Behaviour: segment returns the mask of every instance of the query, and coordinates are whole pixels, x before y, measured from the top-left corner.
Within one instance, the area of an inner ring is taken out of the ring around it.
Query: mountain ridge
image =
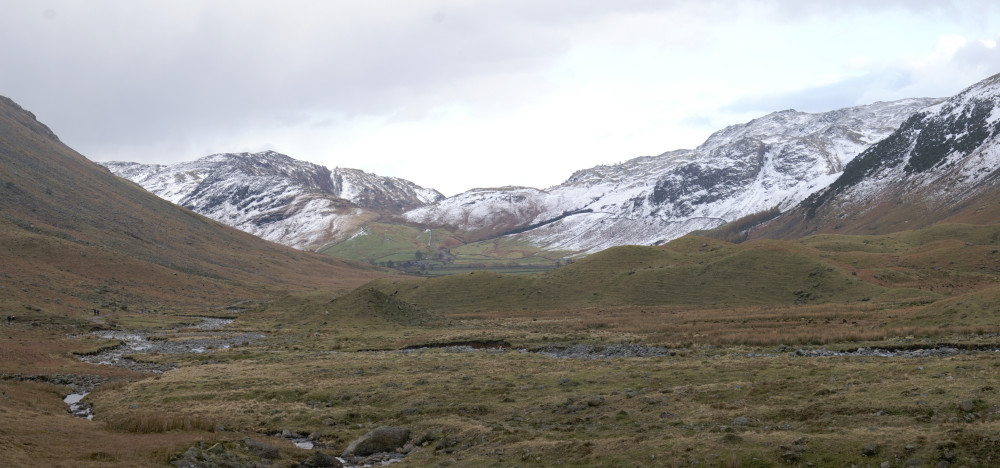
[[[434,226],[453,226],[485,237],[549,220],[568,212],[581,213],[518,235],[546,249],[590,253],[619,244],[659,244],[698,229],[708,229],[732,220],[777,206],[786,209],[828,184],[857,153],[889,134],[912,113],[940,101],[936,99],[905,99],[812,114],[790,110],[777,112],[720,130],[695,149],[669,151],[657,156],[644,156],[614,165],[602,165],[576,171],[562,184],[545,189],[507,188],[494,191],[475,189],[437,203],[403,214],[408,221]],[[499,225],[481,212],[502,213],[498,218],[518,220]]]
[[[776,237],[787,238],[806,234],[827,232],[860,233],[883,233],[926,226],[938,222],[961,222],[984,223],[997,222],[1000,211],[994,201],[1000,193],[999,173],[1000,156],[1000,75],[995,75],[967,88],[955,96],[911,116],[891,135],[865,151],[847,166],[843,174],[826,188],[806,199],[797,207],[758,229],[751,237]]]
[[[171,166],[149,165],[142,172],[129,163],[105,163],[112,171],[189,208],[259,236],[299,248],[320,251],[337,244],[343,252],[365,235],[385,235],[385,230],[363,228],[374,223],[409,226],[417,232],[438,229],[447,237],[468,244],[506,236],[544,251],[578,256],[625,244],[656,245],[697,230],[710,229],[751,214],[776,209],[784,211],[833,182],[856,155],[887,136],[915,112],[939,103],[939,99],[913,98],[814,113],[783,110],[719,130],[694,149],[671,150],[656,156],[642,156],[614,165],[600,165],[575,171],[564,183],[544,189],[514,186],[472,189],[449,198],[405,180],[372,175],[353,169],[329,169],[272,152],[244,155],[268,159],[282,156],[284,164],[302,166],[320,179],[331,179],[333,188],[270,174],[268,182],[253,183],[252,178],[264,176],[212,166],[213,179],[191,168],[221,154]]]
[[[305,250],[313,250],[354,234],[364,223],[399,214],[408,208],[443,198],[441,194],[431,189],[425,189],[402,179],[378,176],[358,170],[337,168],[332,171],[324,166],[295,159],[274,151],[255,153],[218,153],[191,161],[168,165],[109,162],[102,164],[114,173],[138,183],[153,193],[173,202],[262,238]]]

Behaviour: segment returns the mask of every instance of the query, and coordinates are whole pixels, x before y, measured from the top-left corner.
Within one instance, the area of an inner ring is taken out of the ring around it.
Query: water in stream
[[[71,413],[76,416],[89,420],[93,420],[93,415],[90,406],[85,404],[81,403],[82,399],[90,393],[88,392],[84,392],[80,393],[73,393],[64,398],[64,402],[69,405]]]
[[[189,328],[197,331],[151,332],[121,331],[99,331],[92,334],[105,339],[121,340],[121,345],[92,355],[80,356],[81,360],[91,363],[121,367],[141,372],[161,373],[174,368],[170,365],[137,361],[127,356],[137,353],[177,354],[184,353],[203,353],[213,349],[224,349],[250,343],[265,336],[258,333],[222,332],[216,331],[233,322],[233,319],[202,317],[200,323]],[[73,414],[88,419],[94,418],[89,406],[81,401],[89,392],[81,391],[67,396],[65,400]]]

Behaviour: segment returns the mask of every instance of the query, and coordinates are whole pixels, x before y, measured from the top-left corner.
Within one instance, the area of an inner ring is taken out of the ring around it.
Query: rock
[[[920,467],[925,465],[925,461],[921,458],[917,457],[912,457],[906,461],[906,466],[909,467]]]
[[[801,458],[801,456],[798,452],[792,451],[787,451],[782,453],[781,457],[784,462],[790,464],[798,462]]]
[[[880,468],[890,468],[891,466],[891,462],[887,461],[883,461],[880,465]]]
[[[735,418],[732,424],[734,426],[745,426],[749,424],[749,419],[745,417],[739,417]]]
[[[303,467],[314,468],[342,468],[343,464],[335,457],[318,451],[312,454],[302,465]]]
[[[393,452],[402,447],[407,443],[410,435],[410,430],[405,427],[387,427],[383,426],[372,431],[351,443],[344,452],[342,456],[366,456],[377,453],[388,452]]]
[[[733,444],[738,444],[743,442],[743,438],[735,434],[730,433],[726,434],[722,437],[722,443]]]
[[[975,402],[972,400],[963,400],[959,405],[959,409],[967,413],[975,411]]]
[[[599,406],[604,403],[604,399],[601,395],[596,395],[592,397],[587,401],[587,405],[593,407]]]
[[[272,445],[257,441],[248,437],[244,439],[247,449],[259,457],[267,459],[276,459],[280,458],[280,453],[278,448]]]
[[[878,454],[880,448],[877,443],[868,443],[863,446],[862,451],[862,455],[869,457],[874,456]]]

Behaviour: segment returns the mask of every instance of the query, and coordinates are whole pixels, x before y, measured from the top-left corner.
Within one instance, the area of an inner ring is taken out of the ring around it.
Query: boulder
[[[303,467],[314,468],[342,468],[343,464],[336,458],[322,452],[316,451],[302,464]]]
[[[408,442],[410,435],[410,430],[405,427],[379,427],[351,443],[344,452],[342,456],[368,456],[376,453],[389,452],[393,452],[402,447]]]
[[[244,442],[248,450],[258,456],[265,459],[276,459],[280,458],[280,453],[278,448],[272,445],[254,440],[254,439],[247,437]]]

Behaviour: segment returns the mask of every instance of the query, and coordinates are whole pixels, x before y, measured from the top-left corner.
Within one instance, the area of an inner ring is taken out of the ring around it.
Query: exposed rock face
[[[787,237],[836,229],[846,233],[877,233],[916,228],[951,218],[968,222],[995,222],[996,210],[982,209],[997,193],[1000,176],[1000,74],[970,87],[954,97],[914,114],[888,137],[869,148],[848,164],[843,173],[826,188],[805,199],[799,207],[767,226],[759,235]]]

